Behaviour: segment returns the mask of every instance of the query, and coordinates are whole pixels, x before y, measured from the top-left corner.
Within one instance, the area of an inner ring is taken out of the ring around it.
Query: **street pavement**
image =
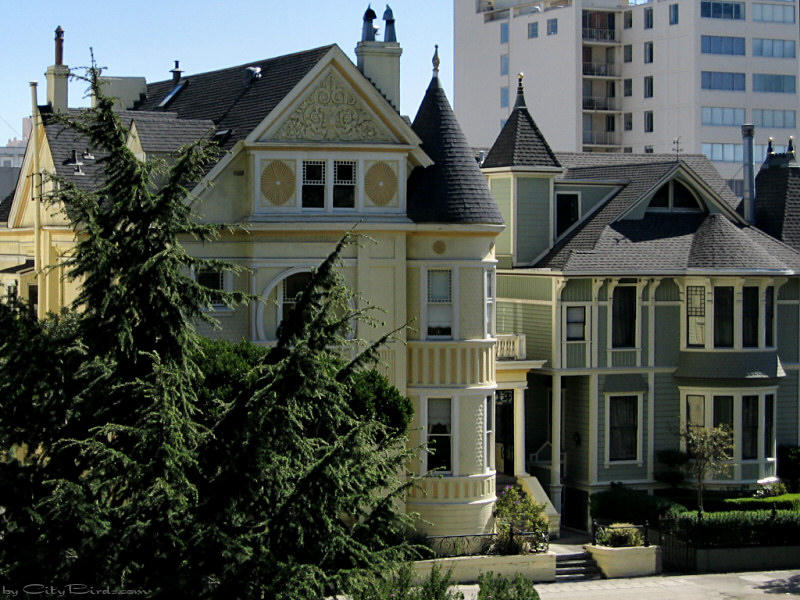
[[[800,570],[691,575],[663,575],[637,578],[605,579],[575,582],[536,584],[535,587],[542,600],[620,600],[631,599],[662,600],[732,600],[758,598],[800,597]],[[478,585],[457,586],[464,594],[466,600],[476,600],[478,592]]]

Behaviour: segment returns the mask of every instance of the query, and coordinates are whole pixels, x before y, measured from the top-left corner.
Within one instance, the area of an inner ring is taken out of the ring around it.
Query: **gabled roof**
[[[539,268],[548,268],[567,273],[628,274],[720,269],[738,271],[762,270],[783,272],[800,270],[800,254],[753,227],[746,226],[733,212],[738,202],[705,157],[700,155],[684,155],[678,163],[674,156],[579,153],[559,154],[558,159],[568,169],[561,182],[576,181],[606,183],[610,186],[617,185],[617,191],[557,244],[533,266]],[[642,219],[626,219],[620,218],[655,189],[680,173],[703,182],[711,192],[721,191],[716,200],[722,209],[721,213],[646,213]],[[708,179],[701,178],[697,171],[710,173]]]
[[[314,49],[200,74],[192,75],[183,80],[183,86],[164,107],[159,106],[175,87],[172,80],[147,84],[147,99],[136,107],[136,111],[174,112],[179,119],[209,120],[213,122],[218,131],[229,130],[229,135],[220,143],[223,150],[230,149],[237,141],[245,139],[303,78],[335,45],[328,45]],[[251,67],[260,69],[260,78],[247,77],[246,70]]]
[[[0,200],[0,223],[7,222],[9,217],[12,203],[15,191],[13,190],[6,196]]]
[[[139,117],[142,113],[138,113],[133,118],[130,128],[138,138],[143,150],[147,153],[170,153],[183,146],[208,137],[216,130],[214,124],[211,120],[201,119],[178,119],[174,118],[156,119],[143,119]],[[162,113],[165,117],[175,113]]]
[[[432,166],[415,168],[409,177],[407,203],[407,213],[412,220],[420,223],[503,224],[503,219],[491,193],[449,103],[436,74],[434,74],[414,121],[412,127],[422,141],[421,147],[434,162]]]
[[[557,168],[561,166],[555,155],[527,109],[525,102],[521,74],[518,85],[516,101],[512,112],[482,164],[482,168],[523,166],[528,167],[544,167]]]

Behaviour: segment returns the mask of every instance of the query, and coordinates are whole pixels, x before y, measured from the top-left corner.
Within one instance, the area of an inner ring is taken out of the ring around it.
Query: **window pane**
[[[638,398],[634,396],[611,396],[609,400],[609,459],[613,461],[626,460],[634,460],[638,458],[637,446],[638,438],[637,434],[638,424]]]
[[[688,395],[686,398],[686,414],[687,426],[692,427],[705,427],[705,409],[704,396],[700,395]]]
[[[428,431],[427,436],[429,452],[427,462],[427,466],[429,470],[439,469],[445,471],[452,471],[452,464],[451,435],[452,431],[451,414],[451,398],[429,398],[428,403]]]
[[[705,288],[701,286],[687,286],[687,346],[705,346]]]
[[[615,287],[613,294],[612,313],[612,346],[616,348],[630,348],[635,347],[636,317],[636,288],[631,286]]]
[[[447,303],[451,302],[451,272],[448,270],[432,270],[428,272],[428,296],[429,302],[438,302]]]
[[[713,426],[718,427],[724,425],[732,429],[734,422],[734,412],[733,397],[731,396],[715,396],[713,408],[714,413],[713,418]]]
[[[771,458],[775,456],[774,418],[774,397],[771,393],[765,396],[764,413],[764,447],[765,457]]]
[[[774,286],[770,286],[766,288],[765,301],[765,344],[768,348],[774,346]]]
[[[742,401],[742,459],[754,459],[758,457],[758,396],[743,396]]]
[[[729,286],[714,286],[714,341],[715,347],[733,347],[733,287]]]
[[[758,343],[759,308],[760,307],[759,296],[759,287],[747,286],[743,288],[743,306],[742,325],[743,347],[757,347]]]
[[[564,233],[568,228],[578,220],[579,216],[579,198],[577,194],[557,194],[556,198],[557,204],[556,227],[556,235],[557,237]]]
[[[567,307],[567,341],[581,341],[585,340],[585,307],[579,306],[574,306],[570,307]]]

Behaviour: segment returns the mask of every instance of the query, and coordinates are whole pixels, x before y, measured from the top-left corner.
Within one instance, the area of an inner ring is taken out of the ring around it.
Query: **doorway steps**
[[[601,571],[588,551],[568,554],[556,554],[556,569],[555,582],[565,582],[601,579]]]

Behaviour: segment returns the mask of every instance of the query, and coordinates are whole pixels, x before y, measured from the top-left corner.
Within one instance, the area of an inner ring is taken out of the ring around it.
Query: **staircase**
[[[561,582],[581,581],[601,578],[601,571],[594,560],[588,552],[581,552],[569,554],[556,554],[556,569],[555,582]]]

